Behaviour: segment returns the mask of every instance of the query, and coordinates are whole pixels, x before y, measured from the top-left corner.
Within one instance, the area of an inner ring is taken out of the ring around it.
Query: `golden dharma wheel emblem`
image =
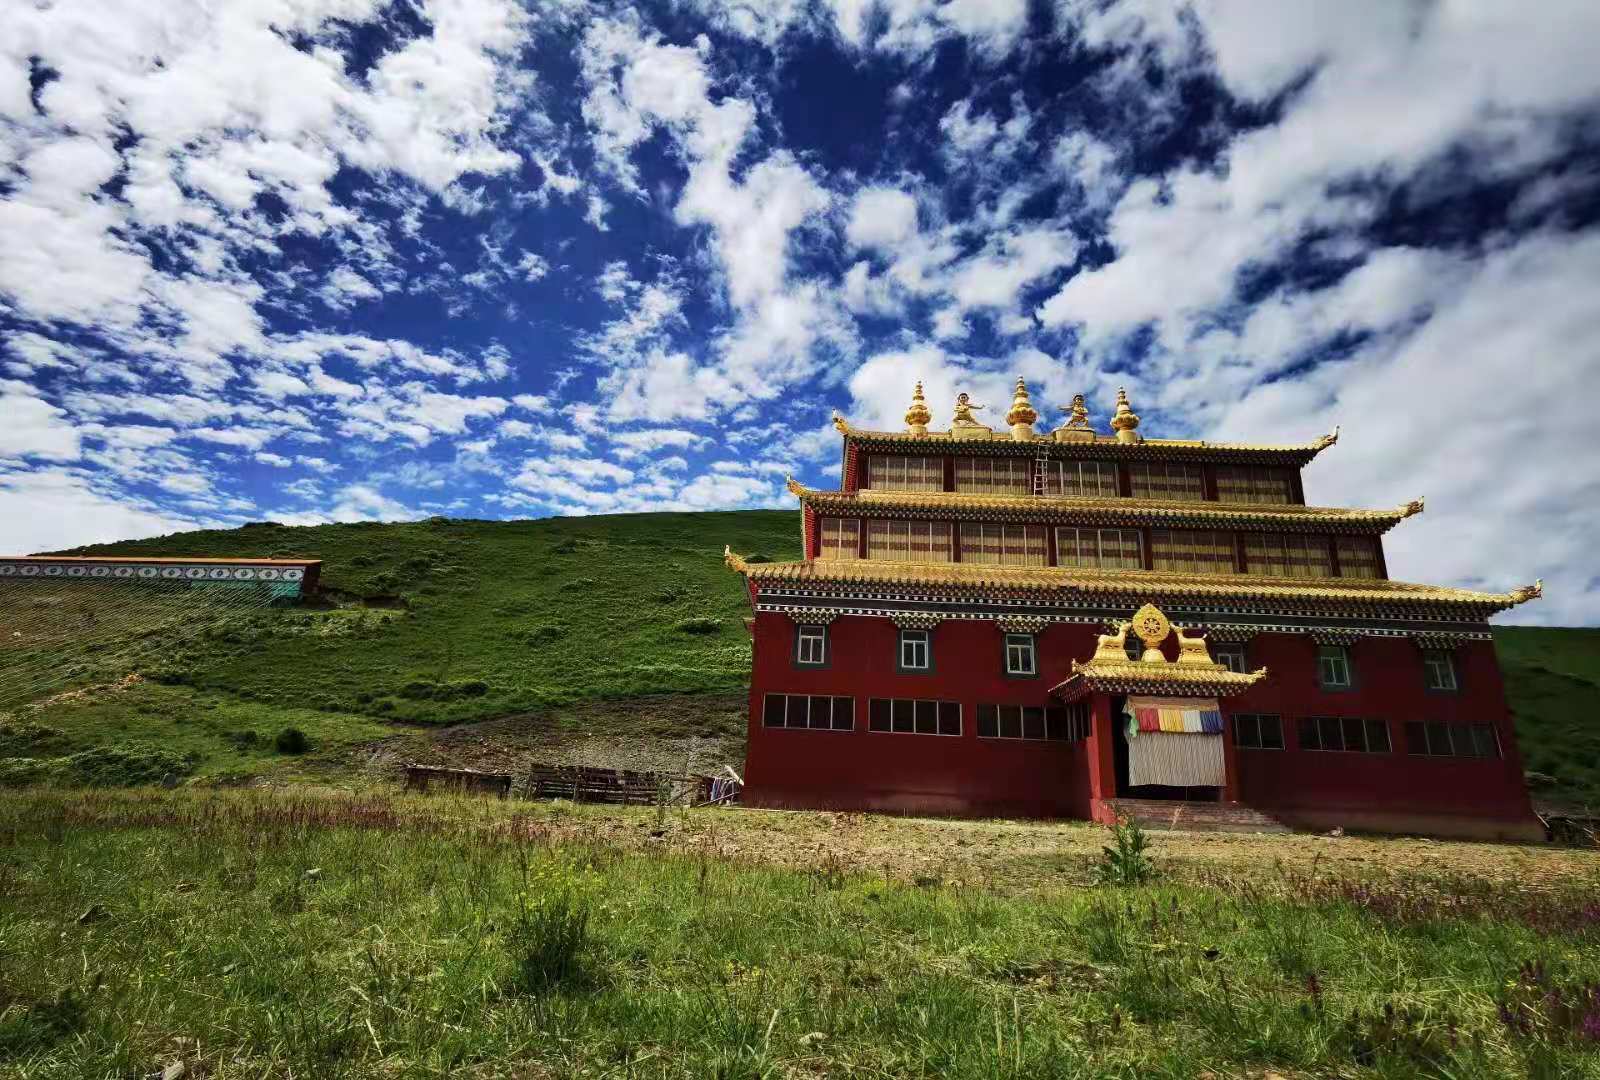
[[[1143,641],[1148,648],[1155,648],[1168,637],[1171,631],[1171,623],[1161,610],[1152,604],[1147,603],[1134,614],[1132,623],[1135,634]]]

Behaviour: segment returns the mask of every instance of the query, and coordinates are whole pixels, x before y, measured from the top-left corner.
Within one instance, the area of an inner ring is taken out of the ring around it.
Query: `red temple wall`
[[[1452,693],[1425,690],[1419,647],[1408,639],[1363,638],[1348,647],[1356,685],[1349,691],[1322,691],[1316,684],[1316,644],[1306,635],[1258,635],[1249,645],[1249,666],[1269,668],[1269,678],[1224,706],[1227,713],[1277,713],[1284,718],[1285,751],[1240,749],[1237,754],[1240,801],[1265,809],[1373,810],[1527,819],[1532,812],[1522,778],[1522,765],[1492,642],[1470,642],[1455,650],[1459,690]],[[1489,760],[1427,757],[1406,753],[1405,721],[1493,722],[1499,735],[1503,757]],[[1311,715],[1373,718],[1387,721],[1393,754],[1299,750],[1296,718]]]
[[[796,667],[793,661],[795,624],[784,614],[760,613],[755,620],[746,800],[754,805],[914,812],[1089,817],[1088,741],[1071,743],[977,738],[977,704],[1045,705],[1048,688],[1066,677],[1071,659],[1093,649],[1094,627],[1053,626],[1039,636],[1040,677],[1024,680],[1003,675],[1002,633],[993,623],[948,620],[933,631],[934,672],[927,674],[898,674],[895,669],[898,629],[888,618],[843,616],[829,626],[829,665],[825,668]],[[762,697],[768,693],[851,695],[855,700],[855,730],[844,732],[764,728],[761,722]],[[961,736],[869,732],[867,701],[873,697],[954,700],[963,705]]]
[[[1089,817],[1091,741],[1061,743],[977,738],[977,704],[1046,705],[1050,688],[1069,676],[1071,661],[1091,655],[1099,626],[1063,624],[1050,625],[1038,637],[1038,678],[1011,678],[1002,673],[1003,631],[990,621],[948,620],[933,630],[933,673],[901,674],[894,670],[898,630],[887,617],[840,616],[829,627],[829,666],[820,669],[794,665],[794,624],[786,614],[762,613],[754,618],[754,663],[746,773],[748,802],[768,806]],[[1316,644],[1305,634],[1262,634],[1251,641],[1250,667],[1268,666],[1269,678],[1249,694],[1224,704],[1224,713],[1267,712],[1282,715],[1287,750],[1229,750],[1240,801],[1321,822],[1311,810],[1342,815],[1355,827],[1386,827],[1361,815],[1392,815],[1392,828],[1439,831],[1433,822],[1404,825],[1403,814],[1532,821],[1520,761],[1491,642],[1471,642],[1456,651],[1461,690],[1452,694],[1426,691],[1419,648],[1408,639],[1363,638],[1349,648],[1357,686],[1348,692],[1323,691],[1316,682]],[[1406,754],[1404,724],[1408,718],[1495,723],[1505,756],[1498,760],[1430,758]],[[868,732],[867,700],[876,696],[960,701],[964,727],[960,737]],[[762,699],[768,692],[846,695],[855,698],[856,726],[852,732],[770,729],[761,725]],[[1322,752],[1297,749],[1296,719],[1308,715],[1377,717],[1389,721],[1392,754]]]

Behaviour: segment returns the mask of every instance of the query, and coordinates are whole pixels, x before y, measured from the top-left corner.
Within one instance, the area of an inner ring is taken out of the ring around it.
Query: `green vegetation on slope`
[[[257,702],[428,723],[478,719],[578,701],[652,694],[734,690],[746,684],[749,667],[748,606],[740,581],[721,565],[723,544],[778,559],[795,556],[799,537],[792,512],[639,515],[503,522],[434,519],[421,523],[333,525],[301,528],[262,524],[231,531],[198,532],[80,550],[95,554],[322,558],[324,589],[350,607],[243,616],[155,669],[160,680],[228,693]]]
[[[385,722],[454,723],[639,695],[738,691],[748,678],[749,640],[741,622],[749,612],[741,581],[721,566],[722,546],[777,560],[798,556],[798,520],[792,511],[637,515],[508,522],[459,521],[295,527],[261,524],[79,549],[79,554],[318,557],[324,560],[323,582],[340,607],[266,612],[232,618],[202,637],[168,647],[152,639],[139,669],[167,686],[139,686],[85,705],[73,702],[42,710],[29,719],[67,732],[71,751],[103,744],[105,738],[154,739],[197,757],[197,773],[249,772],[284,763],[267,749],[237,746],[235,733],[254,731],[269,738],[286,726],[301,727],[324,749],[373,738]],[[1546,777],[1534,789],[1541,798],[1600,806],[1600,631],[1497,627],[1496,638],[1528,768]]]
[[[448,800],[317,798],[225,792],[0,796],[0,1074],[38,1078],[158,1075],[178,1064],[193,1076],[751,1077],[826,1076],[1009,1078],[1240,1075],[1547,1077],[1593,1075],[1600,1010],[1580,987],[1600,979],[1591,882],[1561,889],[1512,883],[1439,893],[1429,880],[1375,884],[1315,873],[1242,889],[1160,883],[1010,897],[926,878],[911,886],[824,865],[809,873],[759,868],[701,853],[660,851],[699,822],[766,817],[709,810],[670,815],[656,850],[631,853],[566,829],[565,807],[491,821],[505,809]],[[653,816],[637,812],[631,830],[646,837]]]
[[[1526,766],[1534,776],[1530,788],[1536,799],[1567,803],[1600,812],[1600,629],[1516,627],[1495,628],[1495,640]]]

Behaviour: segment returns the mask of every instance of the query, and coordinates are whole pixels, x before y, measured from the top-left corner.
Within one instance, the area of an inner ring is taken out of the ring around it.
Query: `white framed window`
[[[1007,456],[1003,457],[959,457],[955,459],[954,484],[956,492],[1003,495],[1027,495],[1032,493],[1032,459]]]
[[[902,699],[869,699],[868,732],[955,736],[960,736],[962,731],[961,704],[948,701]]]
[[[1143,569],[1141,533],[1135,529],[1056,527],[1057,566],[1102,569]]]
[[[1066,706],[1029,706],[982,704],[977,705],[977,734],[979,738],[1069,742],[1089,738],[1091,723],[1087,701]]]
[[[965,522],[960,527],[961,562],[984,565],[1023,566],[1048,566],[1047,535],[1043,526]]]
[[[903,629],[899,631],[898,652],[898,669],[903,672],[926,672],[931,670],[931,632],[924,629]]]
[[[797,664],[809,666],[821,666],[827,663],[827,627],[820,625],[802,625],[797,627],[795,659]]]
[[[855,518],[825,517],[820,520],[820,558],[828,559],[857,560],[859,555],[860,520]]]
[[[1453,655],[1449,649],[1425,649],[1423,653],[1423,658],[1426,689],[1433,691],[1452,692],[1458,690],[1458,684]]]
[[[1317,655],[1319,683],[1323,689],[1341,690],[1350,689],[1353,685],[1351,668],[1348,651],[1344,646],[1319,646]]]
[[[1415,755],[1492,759],[1501,757],[1501,749],[1494,725],[1482,723],[1446,723],[1434,721],[1408,721],[1405,725],[1408,754]]]
[[[1236,714],[1231,717],[1231,724],[1235,745],[1241,748],[1283,750],[1284,744],[1281,716],[1273,714]]]
[[[1388,754],[1392,751],[1388,725],[1384,720],[1352,717],[1324,717],[1300,717],[1298,735],[1299,749],[1310,751],[1378,753]]]
[[[770,728],[792,728],[843,731],[853,731],[854,701],[852,697],[770,693],[765,695],[763,709],[763,726]]]
[[[1047,463],[1045,474],[1045,494],[1055,496],[1086,497],[1116,497],[1120,495],[1116,464],[1109,462],[1088,460],[1084,461],[1052,461]]]
[[[944,487],[944,458],[934,456],[881,455],[868,455],[868,482],[871,489],[893,491],[941,491]]]
[[[1247,673],[1247,659],[1245,647],[1242,643],[1219,643],[1212,648],[1213,659],[1217,662],[1224,665],[1231,673]]]
[[[1005,637],[1005,674],[1012,676],[1031,677],[1037,674],[1035,637],[1030,634],[1017,634],[1007,633]]]

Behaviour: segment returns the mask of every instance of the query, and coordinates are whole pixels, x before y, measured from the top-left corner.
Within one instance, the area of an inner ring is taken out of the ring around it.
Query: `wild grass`
[[[980,888],[895,882],[834,864],[798,872],[679,852],[648,836],[649,811],[630,818],[643,836],[634,850],[487,803],[240,793],[49,794],[0,794],[0,1075],[39,1077],[148,1075],[178,1061],[200,1076],[763,1077],[820,1075],[982,1077],[1263,1075],[1562,1077],[1600,1074],[1586,995],[1600,976],[1600,935],[1592,923],[1487,917],[1477,902],[1397,913],[1339,892],[1214,888],[1175,881],[1002,896]],[[687,828],[694,815],[673,814],[670,828]]]

